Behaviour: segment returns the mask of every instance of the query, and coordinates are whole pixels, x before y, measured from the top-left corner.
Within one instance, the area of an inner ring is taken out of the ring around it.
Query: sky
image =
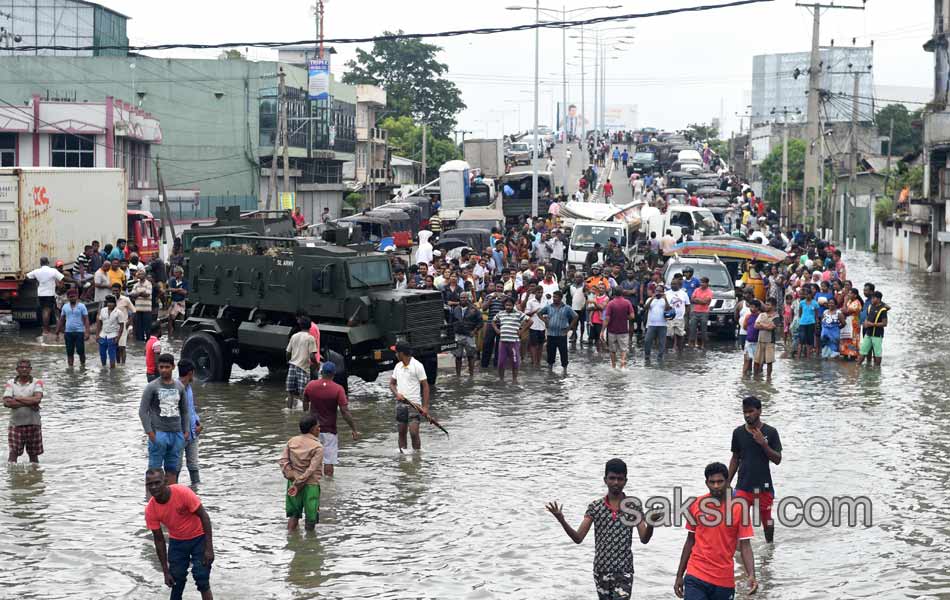
[[[637,105],[639,125],[671,129],[723,117],[725,135],[736,129],[749,101],[753,55],[785,52],[805,52],[810,49],[813,20],[809,10],[795,6],[795,0],[776,0],[755,5],[610,23],[605,36],[634,36],[617,43],[607,64],[607,105]],[[443,48],[438,58],[449,66],[448,78],[456,82],[468,108],[459,115],[459,127],[477,137],[496,137],[501,133],[529,129],[533,121],[534,31],[426,40]],[[162,42],[290,41],[315,38],[314,0],[282,0],[270,4],[243,0],[224,2],[220,0],[143,2],[139,0],[104,0],[101,4],[130,16],[129,35],[132,44]],[[866,10],[822,10],[821,44],[866,45],[874,40],[874,85],[933,87],[933,56],[921,49],[933,27],[933,0],[866,0]],[[384,31],[429,32],[533,23],[533,10],[505,10],[514,3],[531,4],[525,0],[485,0],[472,4],[440,0],[326,0],[325,37],[367,37]],[[542,30],[539,35],[540,123],[551,124],[554,104],[562,99],[562,31]],[[614,10],[589,10],[597,1],[565,0],[561,3],[545,0],[541,7],[575,9],[574,19],[719,3],[723,0],[606,0],[622,7]],[[580,39],[567,39],[568,102],[581,104]],[[345,62],[355,55],[356,45],[337,45],[332,70],[339,77],[345,70]],[[593,104],[593,62],[587,49],[585,74],[587,113]],[[250,50],[251,59],[276,59],[273,50]],[[201,54],[174,50],[163,55],[194,57]],[[861,5],[861,0],[835,0],[835,4]],[[579,37],[577,28],[567,34]]]

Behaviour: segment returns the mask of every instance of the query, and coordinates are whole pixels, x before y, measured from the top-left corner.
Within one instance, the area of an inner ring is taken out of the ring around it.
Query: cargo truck
[[[483,177],[492,178],[497,178],[505,174],[504,144],[502,139],[468,139],[463,142],[464,160],[474,169],[478,169]]]
[[[61,260],[69,268],[83,251],[85,245],[97,239],[103,245],[125,239],[139,247],[141,260],[148,262],[159,250],[159,228],[157,222],[148,211],[129,211],[127,206],[128,188],[124,170],[117,169],[58,168],[2,168],[0,172],[0,311],[11,312],[15,321],[34,322],[38,320],[39,305],[35,281],[26,278],[27,273],[39,267],[41,257],[47,257],[52,265]]]

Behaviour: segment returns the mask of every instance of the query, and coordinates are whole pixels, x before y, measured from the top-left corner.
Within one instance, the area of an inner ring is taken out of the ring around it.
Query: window
[[[380,260],[364,262],[351,262],[346,265],[349,276],[349,286],[352,288],[385,285],[390,285],[392,282],[392,277],[389,260]]]
[[[94,148],[95,144],[93,135],[63,134],[52,135],[52,156],[51,167],[74,167],[91,168],[95,167]]]
[[[17,165],[16,148],[16,133],[0,133],[0,167],[13,167]]]

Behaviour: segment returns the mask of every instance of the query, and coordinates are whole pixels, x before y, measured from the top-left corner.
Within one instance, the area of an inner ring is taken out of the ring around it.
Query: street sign
[[[283,192],[280,196],[281,208],[285,210],[293,210],[295,207],[295,192]]]

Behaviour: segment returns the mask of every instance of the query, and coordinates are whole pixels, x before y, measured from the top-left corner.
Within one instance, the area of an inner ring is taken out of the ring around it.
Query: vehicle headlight
[[[721,309],[726,310],[733,310],[736,305],[736,300],[732,299],[724,299],[722,305]]]

